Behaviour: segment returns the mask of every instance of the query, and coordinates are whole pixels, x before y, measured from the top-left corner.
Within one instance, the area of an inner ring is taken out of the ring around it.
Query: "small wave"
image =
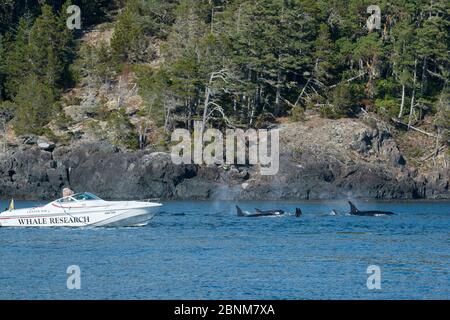
[[[184,216],[187,214],[183,213],[172,213],[167,215],[174,216]]]
[[[357,235],[361,235],[368,234],[367,232],[336,232],[336,234],[344,234]]]

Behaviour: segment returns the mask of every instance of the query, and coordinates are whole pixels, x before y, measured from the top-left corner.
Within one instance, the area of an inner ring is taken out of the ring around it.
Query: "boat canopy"
[[[73,198],[78,201],[87,200],[102,200],[102,199],[93,194],[92,194],[88,192],[83,192],[85,193],[80,193],[70,196]]]
[[[98,200],[102,200],[102,199],[93,194],[92,194],[88,192],[83,192],[85,193],[79,193],[56,200],[56,202],[61,203],[76,202],[81,201]]]

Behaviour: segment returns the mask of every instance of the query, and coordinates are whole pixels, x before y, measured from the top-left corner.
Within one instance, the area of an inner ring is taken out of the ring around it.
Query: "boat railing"
[[[139,201],[146,202],[156,202],[154,201],[158,202],[162,199],[160,198],[150,198],[146,199],[143,199]]]

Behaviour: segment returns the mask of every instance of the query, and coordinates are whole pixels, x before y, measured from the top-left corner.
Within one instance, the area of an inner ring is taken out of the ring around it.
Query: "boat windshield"
[[[85,193],[81,193],[71,196],[72,198],[78,201],[89,200],[103,200],[98,197],[90,193],[86,192]]]

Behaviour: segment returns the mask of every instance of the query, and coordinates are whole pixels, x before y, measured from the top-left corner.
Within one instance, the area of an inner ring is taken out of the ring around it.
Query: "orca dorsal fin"
[[[262,211],[260,209],[256,208],[255,207],[255,211],[258,213],[262,213]]]
[[[351,210],[350,211],[351,214],[355,214],[359,212],[359,211],[354,204],[350,201],[348,201]]]
[[[245,216],[243,212],[240,207],[236,205],[237,212],[237,216],[241,216],[239,217],[244,216]]]

